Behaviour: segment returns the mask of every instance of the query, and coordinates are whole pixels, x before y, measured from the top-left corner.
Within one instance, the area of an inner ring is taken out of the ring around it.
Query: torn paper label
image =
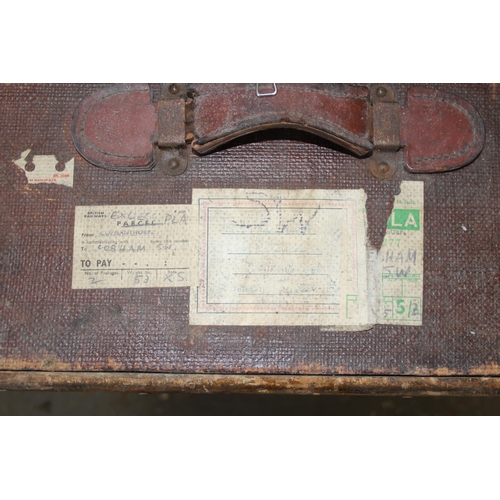
[[[381,278],[381,297],[379,323],[386,324],[422,325],[423,273],[424,195],[424,183],[420,181],[406,181],[401,183],[401,192],[395,199],[392,213],[388,221],[386,234],[379,255]]]
[[[363,190],[193,190],[193,205],[165,205],[76,207],[75,216],[73,283],[75,289],[191,286],[190,303],[190,325],[317,325],[329,330],[365,330],[376,324],[422,325],[424,204],[423,182],[403,182],[387,225],[387,231],[380,253],[368,246],[365,206],[366,196]]]
[[[27,163],[26,159],[32,150],[28,149],[21,154],[19,159],[15,160],[14,163],[23,170],[30,184],[49,183],[63,185],[73,188],[74,168],[74,158],[65,163],[58,162],[56,156],[52,155],[34,155],[31,163]]]
[[[193,201],[199,221],[200,269],[200,286],[191,288],[190,323],[202,325],[320,325],[357,326],[362,329],[371,323],[367,284],[367,247],[366,238],[365,193],[361,190],[254,190],[215,189],[211,190],[193,190]]]
[[[197,226],[192,205],[140,205],[136,206],[80,206],[75,208],[75,219],[72,287],[76,289],[109,288],[175,287],[196,285],[198,265]]]

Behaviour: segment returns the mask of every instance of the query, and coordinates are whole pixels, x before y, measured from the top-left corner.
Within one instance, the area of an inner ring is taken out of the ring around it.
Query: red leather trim
[[[92,164],[108,169],[127,171],[148,170],[154,165],[153,158],[152,142],[157,124],[157,107],[151,103],[149,86],[145,84],[119,84],[94,93],[80,103],[73,116],[72,132],[75,145],[80,154]]]
[[[406,146],[405,156],[408,170],[417,173],[423,173],[447,171],[462,167],[472,162],[480,153],[484,144],[485,132],[483,121],[474,107],[464,100],[455,95],[424,87],[414,87],[408,90],[408,107],[401,110],[401,140]]]
[[[233,139],[255,131],[272,128],[297,128],[325,138],[340,145],[358,155],[368,154],[373,148],[369,135],[369,90],[365,87],[328,84],[288,85],[279,83],[277,95],[270,97],[257,97],[254,84],[190,84],[196,94],[193,105],[194,136],[193,149],[199,153],[204,154]]]

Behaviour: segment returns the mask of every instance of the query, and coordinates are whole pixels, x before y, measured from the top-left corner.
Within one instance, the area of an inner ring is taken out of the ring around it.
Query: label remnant
[[[368,245],[365,205],[366,195],[363,190],[281,190],[193,189],[193,205],[82,206],[76,207],[73,262],[73,289],[107,288],[191,287],[189,322],[194,325],[319,325],[325,330],[365,330],[377,323],[414,326],[422,325],[424,200],[423,182],[405,182],[395,199],[381,250],[377,252]]]
[[[423,237],[424,193],[423,182],[419,181],[415,182],[404,181],[401,185],[401,192],[395,199],[392,213],[388,221],[387,230],[379,256],[381,264],[381,290],[382,299],[380,304],[379,323],[386,324],[422,325],[423,271]]]
[[[207,325],[327,325],[367,327],[371,322],[367,283],[367,253],[365,203],[366,196],[363,190],[233,190],[227,189],[199,190],[193,191],[193,202],[199,218],[200,286],[191,288],[190,309],[190,324]]]
[[[49,183],[63,185],[73,188],[74,170],[74,157],[65,163],[58,162],[56,156],[52,155],[34,155],[31,163],[29,164],[26,159],[32,150],[29,149],[20,154],[20,159],[14,160],[14,163],[23,170],[30,184]]]
[[[196,285],[198,264],[197,226],[192,205],[150,205],[122,206],[77,206],[75,212],[74,249],[72,289],[111,288],[175,287]]]

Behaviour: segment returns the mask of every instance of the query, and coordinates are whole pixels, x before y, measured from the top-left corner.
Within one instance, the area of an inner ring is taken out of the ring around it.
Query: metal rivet
[[[169,169],[173,171],[177,170],[180,166],[180,163],[178,159],[172,158],[167,163]]]
[[[180,89],[178,85],[176,83],[172,83],[168,86],[168,90],[170,93],[175,95],[175,94],[179,93]]]
[[[378,170],[381,174],[385,174],[389,172],[390,168],[388,164],[384,162],[378,164],[377,168]]]
[[[65,170],[66,166],[64,162],[60,161],[55,166],[56,171],[61,172]]]
[[[35,164],[33,162],[29,162],[25,165],[25,169],[27,172],[31,172],[35,170]]]
[[[384,97],[387,95],[387,89],[384,87],[379,87],[376,89],[376,93],[377,97],[383,98]]]

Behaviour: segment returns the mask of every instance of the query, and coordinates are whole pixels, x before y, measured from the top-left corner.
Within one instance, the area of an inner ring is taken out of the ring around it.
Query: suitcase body
[[[497,394],[500,387],[500,191],[500,126],[496,85],[435,85],[431,87],[458,95],[472,104],[482,117],[486,130],[484,148],[471,165],[447,173],[414,174],[400,168],[391,179],[382,180],[371,175],[367,163],[324,139],[300,130],[282,129],[268,130],[241,137],[204,157],[189,151],[189,170],[171,178],[159,169],[135,172],[118,172],[93,166],[76,151],[71,132],[74,111],[81,101],[104,85],[4,85],[0,87],[0,161],[2,217],[0,223],[0,387],[6,389],[51,389],[221,392],[225,391],[260,392],[399,394]],[[76,206],[191,204],[193,189],[302,190],[363,189],[367,194],[366,210],[369,242],[380,249],[394,201],[402,181],[421,181],[424,185],[425,216],[422,326],[377,324],[365,331],[338,331],[314,325],[203,325],[189,324],[190,292],[188,287],[76,289],[72,286]],[[28,183],[29,176],[42,175],[44,161],[53,169],[49,178]],[[409,85],[396,85],[398,99],[402,102]]]

